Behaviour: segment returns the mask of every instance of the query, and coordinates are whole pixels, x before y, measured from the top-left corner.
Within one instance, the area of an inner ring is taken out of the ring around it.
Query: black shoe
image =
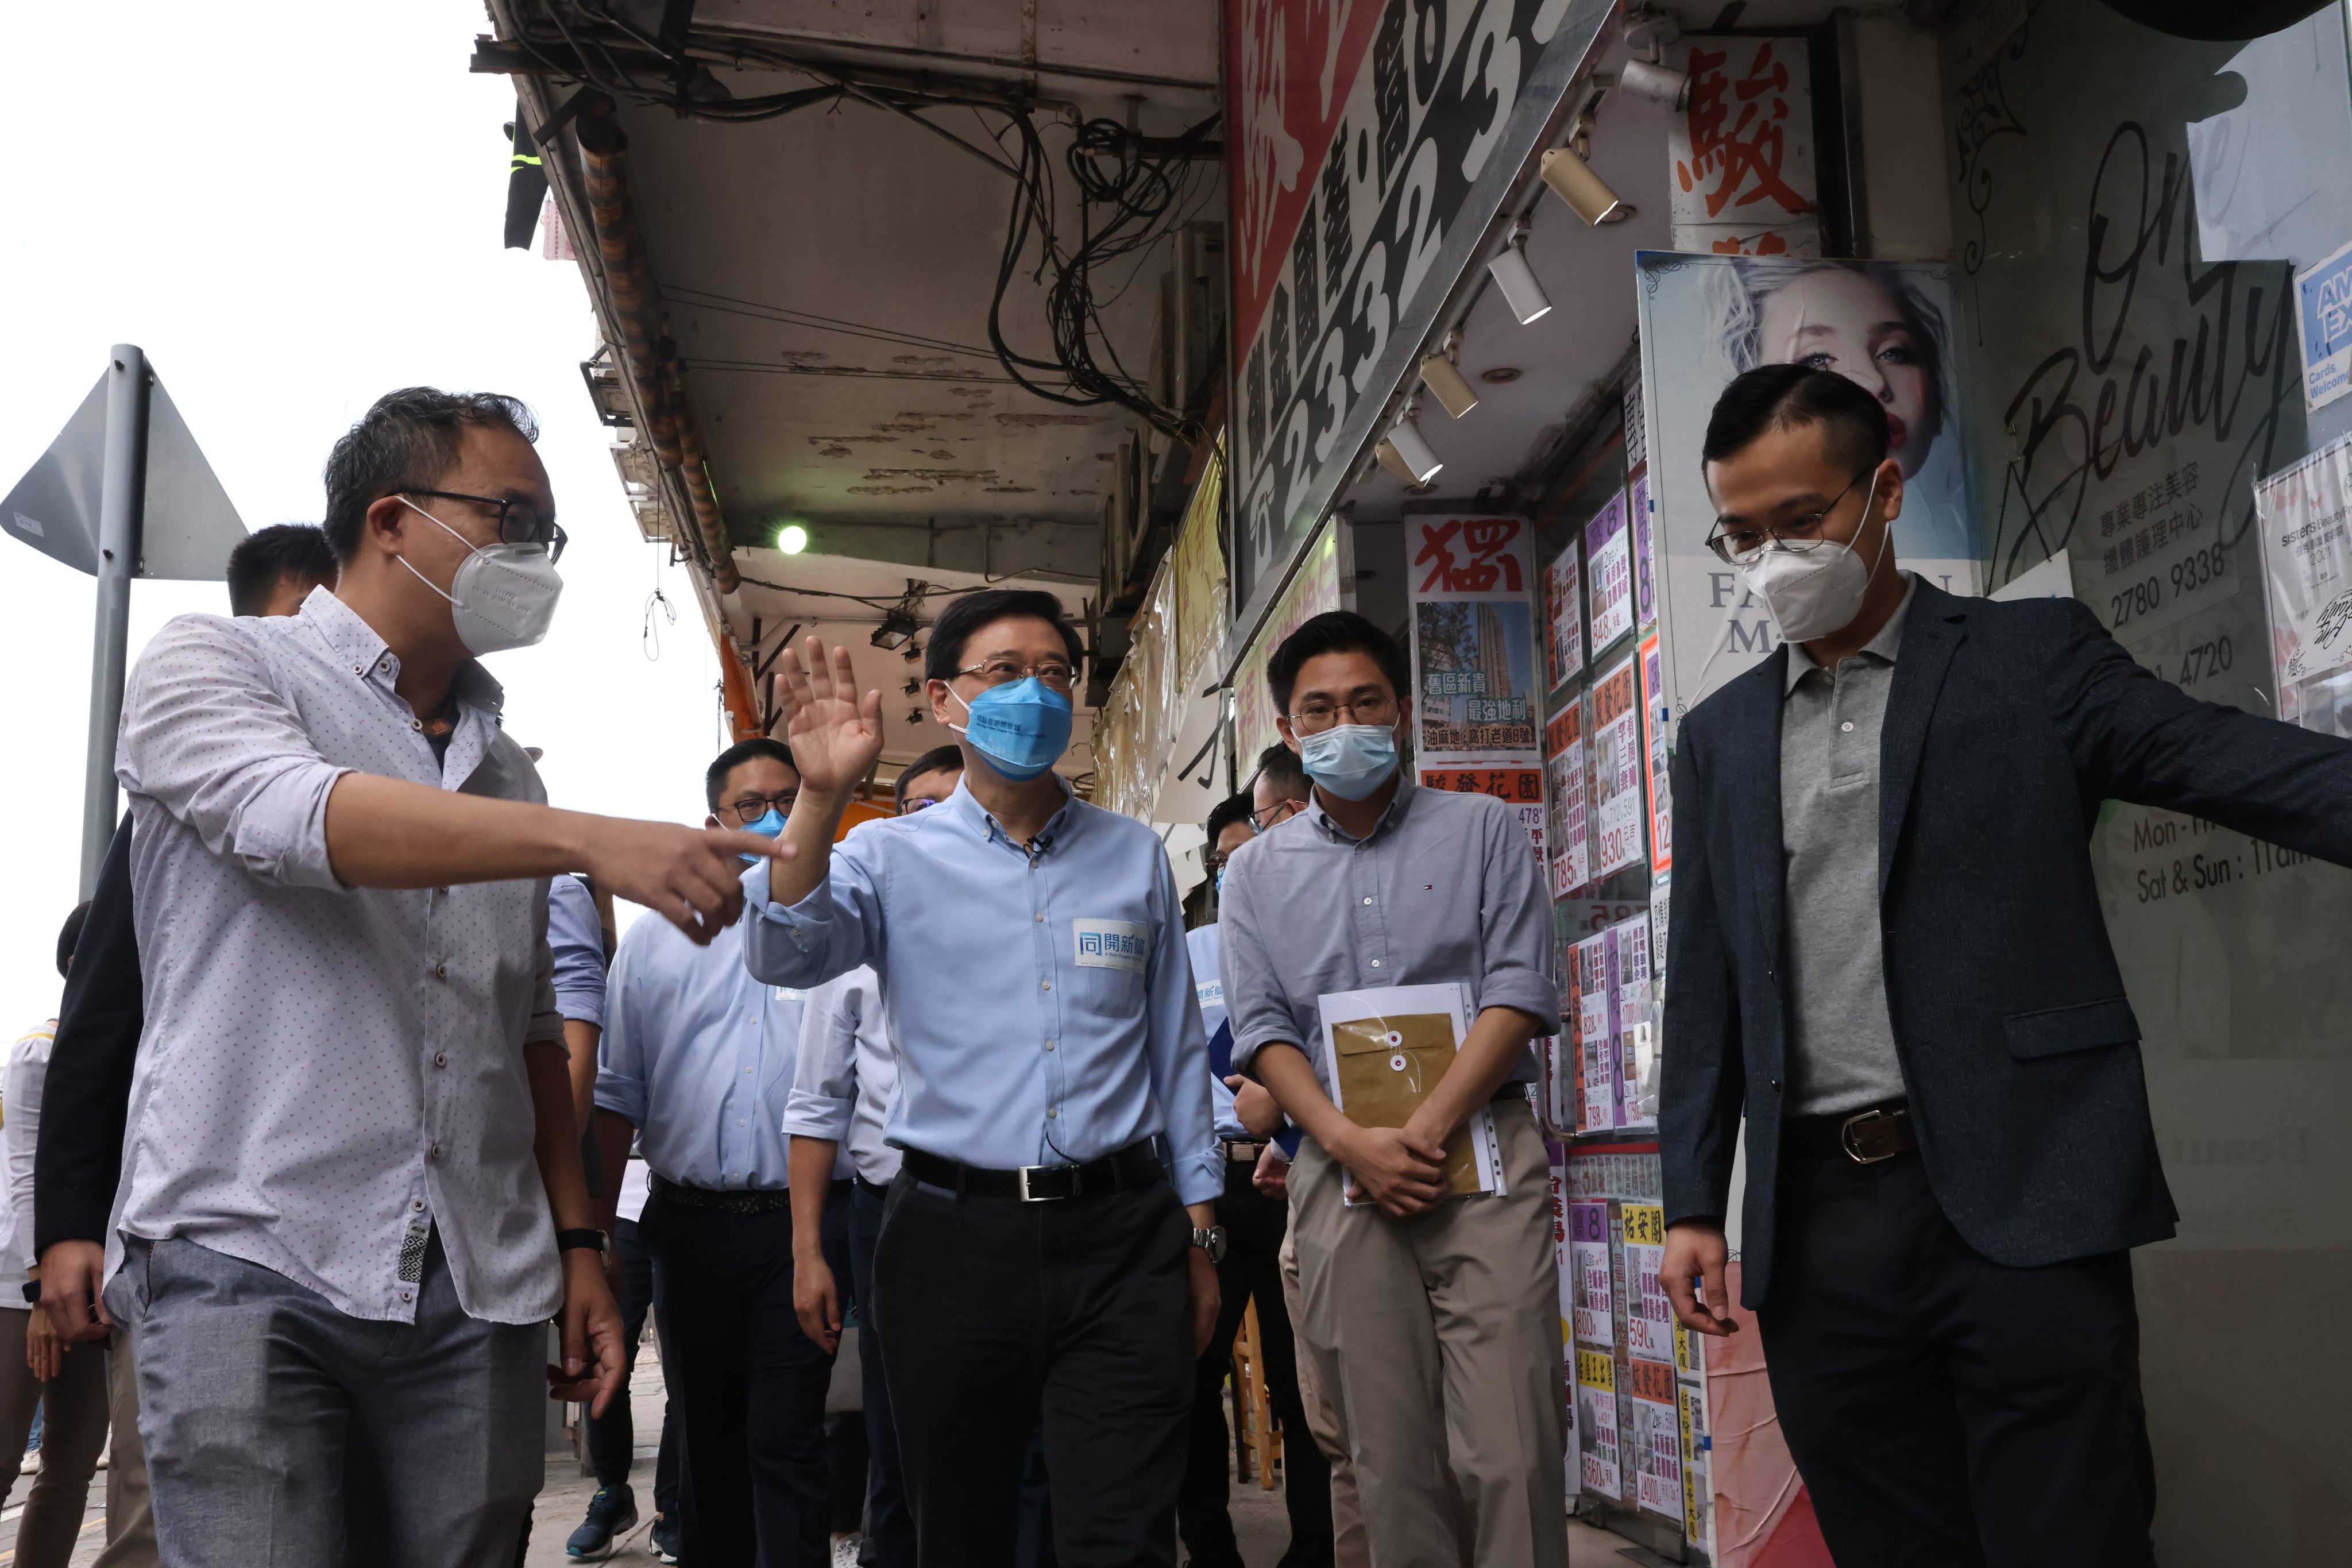
[[[674,1564],[681,1563],[682,1541],[682,1528],[676,1515],[657,1515],[653,1523],[650,1533],[654,1558],[659,1563]]]
[[[616,1538],[635,1527],[638,1518],[631,1488],[625,1484],[601,1488],[592,1497],[583,1522],[569,1536],[565,1550],[571,1558],[580,1560],[603,1559],[613,1553]]]

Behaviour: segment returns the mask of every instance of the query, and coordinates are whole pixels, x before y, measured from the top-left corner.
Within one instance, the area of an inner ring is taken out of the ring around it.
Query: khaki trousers
[[[1455,1530],[1454,1488],[1475,1534],[1476,1568],[1566,1568],[1568,1560],[1558,1291],[1546,1154],[1528,1105],[1511,1098],[1494,1103],[1508,1194],[1451,1199],[1430,1212],[1400,1221],[1370,1205],[1346,1206],[1338,1165],[1311,1138],[1304,1142],[1289,1180],[1302,1310],[1294,1314],[1303,1366],[1335,1405],[1349,1450],[1371,1563],[1382,1568],[1459,1568],[1464,1552]]]
[[[142,1445],[138,1426],[139,1405],[135,1366],[128,1333],[119,1326],[112,1331],[106,1354],[112,1439],[106,1489],[106,1543],[92,1568],[154,1568],[159,1561]]]
[[[1302,1346],[1297,1356],[1297,1383],[1311,1437],[1328,1463],[1335,1568],[1370,1568],[1362,1510],[1356,1489],[1353,1467],[1335,1406],[1317,1381],[1312,1363]],[[1300,1279],[1294,1231],[1288,1228],[1277,1255],[1287,1315],[1295,1325],[1301,1315]]]

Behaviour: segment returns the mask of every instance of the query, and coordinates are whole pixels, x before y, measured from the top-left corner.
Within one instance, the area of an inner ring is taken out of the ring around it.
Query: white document
[[[1465,985],[1454,983],[1323,994],[1318,1000],[1323,1032],[1325,1076],[1337,1107],[1364,1126],[1402,1126],[1410,1110],[1427,1097],[1466,1037],[1471,1017]],[[1448,1171],[1454,1195],[1504,1194],[1507,1190],[1491,1107],[1480,1107],[1455,1135],[1467,1135],[1466,1163],[1450,1139]],[[1342,1183],[1352,1184],[1352,1174],[1342,1168]]]

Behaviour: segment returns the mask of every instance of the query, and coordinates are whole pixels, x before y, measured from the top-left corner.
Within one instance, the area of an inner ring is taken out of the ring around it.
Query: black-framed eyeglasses
[[[496,512],[498,542],[511,545],[539,544],[547,548],[551,563],[560,561],[569,536],[551,519],[541,517],[532,502],[526,499],[501,499],[465,493],[414,488],[399,492],[408,495],[469,501]]]
[[[769,795],[747,795],[725,805],[721,809],[733,814],[739,822],[747,825],[759,820],[772,809],[789,816],[797,796],[797,788]]]
[[[928,809],[941,803],[939,799],[926,796],[909,798],[899,806],[899,815],[904,816]]]
[[[1865,479],[1877,472],[1874,468],[1857,474],[1825,507],[1780,524],[1761,527],[1728,524],[1719,517],[1706,543],[1725,563],[1736,565],[1752,564],[1769,546],[1791,553],[1808,553],[1824,542],[1821,532],[1830,513]]]
[[[1394,722],[1398,710],[1396,700],[1388,694],[1360,692],[1354,700],[1333,703],[1316,697],[1305,700],[1298,710],[1289,715],[1296,731],[1304,736],[1331,728],[1344,712],[1352,723],[1380,726]]]
[[[1008,657],[988,659],[980,664],[955,670],[957,676],[978,676],[992,687],[1003,685],[1034,676],[1045,685],[1058,691],[1068,692],[1074,684],[1076,670],[1068,662],[1055,659],[1041,660],[1033,665]]]
[[[1255,833],[1262,834],[1279,825],[1304,807],[1297,801],[1282,800],[1260,810],[1255,810],[1250,814],[1249,820]]]

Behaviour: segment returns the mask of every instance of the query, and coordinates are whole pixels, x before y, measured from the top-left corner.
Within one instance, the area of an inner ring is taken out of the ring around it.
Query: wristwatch
[[[591,1250],[602,1255],[606,1250],[607,1237],[603,1230],[592,1228],[574,1228],[556,1231],[556,1238],[559,1253],[571,1250]]]
[[[1206,1252],[1213,1264],[1221,1263],[1227,1251],[1227,1231],[1223,1226],[1213,1226],[1207,1227],[1192,1227],[1190,1233],[1190,1244]]]

